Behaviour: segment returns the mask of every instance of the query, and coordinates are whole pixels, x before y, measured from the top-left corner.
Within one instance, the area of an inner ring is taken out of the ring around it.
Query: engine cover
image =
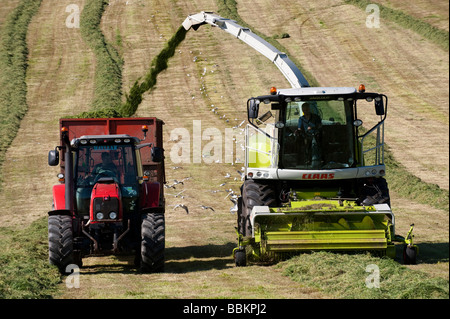
[[[91,196],[90,211],[90,223],[121,222],[122,220],[123,213],[119,186],[115,183],[97,183],[93,188]]]

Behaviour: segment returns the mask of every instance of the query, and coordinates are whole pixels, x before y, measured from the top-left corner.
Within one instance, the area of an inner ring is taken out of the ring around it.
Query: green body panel
[[[260,133],[250,136],[248,142],[248,154],[247,152],[248,167],[255,168],[269,168],[271,165],[271,140],[266,136]]]
[[[384,230],[350,230],[348,231],[305,231],[283,232],[268,232],[264,233],[266,248],[269,251],[284,251],[301,250],[330,249],[348,250],[387,249],[387,241]]]
[[[295,214],[291,213],[271,216],[267,215],[263,216],[256,216],[255,223],[259,224],[259,228],[262,232],[279,231],[338,231],[361,230],[380,230],[387,231],[390,221],[386,219],[384,215],[380,214],[375,215],[364,213],[329,213],[321,212],[311,213],[313,212],[305,213],[299,212]]]
[[[331,213],[332,212],[374,212],[377,210],[372,206],[359,206],[355,205],[353,201],[342,201],[340,202],[336,200],[306,200],[302,201],[292,201],[289,207],[275,208],[271,208],[271,212],[279,212],[292,213],[296,212],[313,213],[322,211]],[[331,194],[335,195],[336,191]],[[325,193],[321,192],[322,196]]]
[[[332,200],[305,201],[291,202],[291,207],[270,208],[268,213],[254,215],[254,237],[241,241],[241,245],[250,245],[253,255],[259,258],[280,253],[287,253],[322,250],[357,251],[376,251],[395,258],[395,247],[392,241],[393,228],[391,215],[379,212],[372,206],[357,206],[352,202]]]
[[[334,198],[339,190],[335,188],[323,188],[323,189],[311,191],[304,190],[298,191],[300,190],[296,190],[295,193],[296,196],[298,201],[295,201],[291,203],[297,207],[304,206],[309,204],[306,200],[311,201],[309,200],[313,200],[316,198]],[[334,201],[333,204],[334,206]]]

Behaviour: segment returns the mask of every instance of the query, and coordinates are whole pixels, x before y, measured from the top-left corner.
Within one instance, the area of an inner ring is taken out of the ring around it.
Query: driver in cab
[[[310,167],[317,170],[321,165],[321,144],[320,146],[322,124],[320,116],[312,112],[311,105],[306,101],[302,106],[303,115],[299,118],[297,131],[294,133],[298,136],[302,136],[301,140],[303,144],[305,158],[300,161],[312,166]]]
[[[104,174],[106,170],[107,171],[112,173],[116,176],[118,176],[118,172],[117,168],[113,162],[111,156],[109,152],[104,152],[101,154],[102,162],[102,163],[97,164],[94,168],[92,172],[93,175]],[[108,176],[111,174],[107,174]]]
[[[322,126],[321,122],[321,118],[316,114],[314,114],[311,110],[310,104],[306,102],[302,105],[303,117],[302,115],[299,119],[297,133],[299,135],[304,135],[311,136],[318,133]]]

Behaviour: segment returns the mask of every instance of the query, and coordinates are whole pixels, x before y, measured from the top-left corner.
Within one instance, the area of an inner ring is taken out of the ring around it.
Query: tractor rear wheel
[[[164,268],[165,233],[165,221],[164,214],[160,213],[156,213],[154,214],[147,214],[142,217],[141,235],[141,261],[140,266],[142,272],[162,272]]]
[[[74,263],[73,244],[72,217],[65,215],[54,215],[48,217],[48,232],[49,254],[49,260],[50,264],[57,266],[59,270],[62,274],[65,274],[67,266]]]
[[[239,212],[238,217],[238,227],[239,233],[245,237],[251,236],[251,228],[250,215],[252,210],[254,206],[276,206],[276,200],[275,193],[272,187],[269,185],[259,183],[253,180],[246,180],[242,187],[242,208]]]

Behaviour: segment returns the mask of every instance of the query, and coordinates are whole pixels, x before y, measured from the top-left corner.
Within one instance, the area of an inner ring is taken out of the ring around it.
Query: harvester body
[[[352,88],[329,88],[322,87],[275,90],[270,94],[249,99],[247,107],[249,124],[246,129],[246,148],[245,181],[241,189],[242,195],[238,218],[239,247],[234,250],[237,265],[245,264],[246,260],[244,256],[249,254],[259,259],[272,258],[294,253],[318,250],[341,251],[372,251],[395,258],[395,241],[405,242],[404,238],[395,234],[395,217],[390,207],[389,189],[385,179],[384,148],[384,124],[387,112],[387,97],[383,94],[367,93],[362,85],[359,90]],[[376,120],[372,120],[372,127],[364,127],[359,113],[366,115],[374,112]],[[410,243],[408,253],[415,259],[416,247]]]
[[[405,242],[404,259],[405,263],[414,263],[418,249],[413,243],[412,226],[405,239],[395,234],[395,218],[390,207],[389,190],[385,179],[384,148],[384,124],[387,112],[387,96],[377,93],[366,93],[363,84],[357,90],[352,87],[311,87],[297,66],[285,54],[247,28],[234,21],[210,12],[203,11],[187,17],[183,23],[183,28],[197,30],[201,25],[208,24],[224,31],[247,44],[274,63],[293,88],[278,90],[272,88],[270,94],[248,99],[247,105],[248,121],[245,137],[245,178],[238,204],[238,247],[232,252],[238,266],[246,265],[247,254],[261,259],[314,250],[364,251],[368,250],[395,257],[394,241]],[[368,119],[364,126],[358,110]]]
[[[60,145],[54,150],[49,152],[49,165],[55,166],[60,163],[61,171],[58,175],[61,183],[53,186],[53,209],[49,213],[49,260],[63,272],[69,264],[82,265],[82,258],[92,255],[135,253],[135,263],[144,270],[153,271],[162,270],[164,263],[164,195],[163,191],[164,175],[164,161],[162,139],[162,130],[163,122],[155,118],[131,118],[123,119],[60,119],[61,138]]]

